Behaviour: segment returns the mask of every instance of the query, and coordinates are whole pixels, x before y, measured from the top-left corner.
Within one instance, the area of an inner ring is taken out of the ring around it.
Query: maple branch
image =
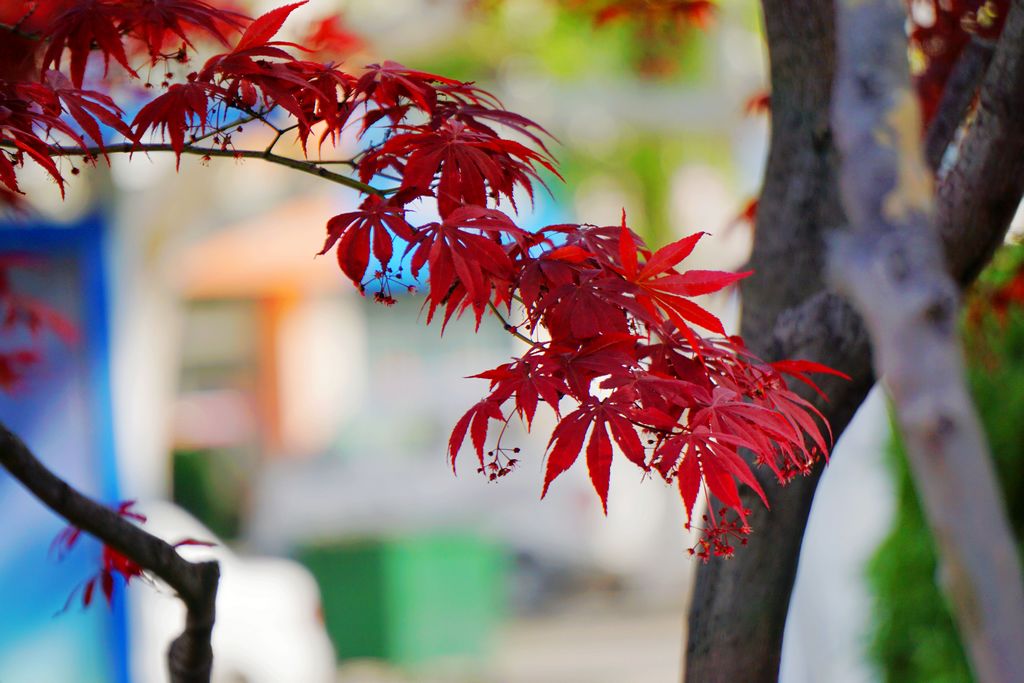
[[[272,127],[258,112],[246,111],[245,115],[228,123],[222,123],[219,127],[213,128],[207,132],[197,137],[191,138],[189,144],[194,145],[197,143],[228,131],[237,128],[253,121],[258,120]]]
[[[842,155],[841,186],[845,207],[851,219],[851,233],[836,239],[829,263],[834,281],[863,317],[872,340],[876,370],[884,378],[907,448],[909,460],[940,555],[942,576],[974,670],[980,683],[1011,683],[1024,671],[1024,583],[1019,559],[979,420],[969,398],[956,331],[957,286],[947,272],[939,235],[934,231],[932,178],[920,145],[920,110],[909,79],[903,5],[895,0],[841,0],[838,12],[838,71],[833,107],[834,126]]]
[[[994,41],[987,40],[974,35],[964,48],[945,84],[935,115],[927,130],[925,141],[925,157],[930,169],[938,170],[947,149],[952,142],[968,111],[991,61],[995,46]]]
[[[382,190],[344,175],[333,172],[315,163],[262,150],[209,148],[188,143],[181,150],[182,154],[240,159],[245,158],[259,159],[306,173],[368,194],[385,197],[394,190]],[[48,151],[49,155],[55,157],[86,157],[95,159],[104,154],[164,152],[177,152],[170,143],[144,143],[136,144],[127,142],[105,146],[63,147],[53,144]],[[0,147],[7,149],[16,149],[12,143],[0,140]]]
[[[172,642],[168,655],[172,683],[208,683],[210,676],[213,655],[210,640],[215,617],[215,600],[220,572],[216,561],[194,563],[184,560],[172,546],[130,522],[109,508],[94,501],[73,488],[44,466],[17,435],[0,422],[0,464],[39,500],[74,526],[90,534],[162,580],[174,589],[187,608],[185,630]]]
[[[275,130],[275,136],[269,145],[265,148],[265,152],[267,155],[271,155],[274,149],[283,136],[289,132],[298,129],[298,124],[294,124],[280,129],[267,121],[260,116],[260,120]],[[310,162],[307,160],[308,163],[316,163],[314,162]]]
[[[505,330],[517,338],[534,347],[537,343],[532,339],[524,335],[518,331],[517,326],[513,326],[501,313],[494,303],[488,300],[488,305],[493,314],[497,317],[502,324]]]
[[[16,24],[12,25],[0,22],[0,30],[22,38],[33,40],[41,40],[41,35],[37,33],[27,33],[21,30],[23,23],[29,19],[35,11],[36,7],[32,7],[28,12],[20,18]]]
[[[946,247],[947,261],[952,272],[964,283],[974,279],[1004,239],[1008,227],[1024,195],[1024,94],[1024,0],[1013,0],[978,98],[977,112],[959,147],[956,161],[939,186],[937,198],[937,229]]]
[[[285,131],[275,127],[274,129],[276,132],[274,137],[264,150],[264,155],[267,156],[271,155],[275,146],[276,146],[285,133]]]

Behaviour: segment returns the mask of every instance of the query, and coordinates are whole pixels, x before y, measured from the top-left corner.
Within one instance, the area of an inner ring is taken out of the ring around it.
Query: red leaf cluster
[[[338,59],[359,51],[366,47],[365,43],[361,37],[350,31],[338,15],[331,15],[313,23],[300,43],[306,49],[317,55],[328,56],[333,59]]]
[[[595,491],[607,511],[611,460],[616,450],[642,470],[677,486],[691,522],[702,482],[710,502],[703,528],[705,535],[694,552],[703,557],[732,554],[732,538],[748,533],[737,485],[743,483],[765,497],[740,449],[745,449],[784,482],[809,470],[814,460],[827,454],[829,436],[821,415],[787,385],[786,376],[814,385],[808,373],[836,372],[805,360],[765,364],[747,351],[738,338],[725,336],[721,322],[692,298],[721,290],[750,274],[681,269],[680,264],[692,251],[703,234],[692,235],[655,251],[647,250],[623,220],[620,226],[550,226],[535,236],[506,232],[507,240],[489,234],[488,245],[500,245],[513,268],[484,271],[482,264],[499,262],[491,247],[477,255],[479,271],[491,280],[486,304],[510,318],[518,312],[524,320],[510,329],[531,335],[529,348],[520,358],[477,376],[490,382],[490,394],[465,414],[452,433],[448,451],[453,465],[468,434],[480,471],[495,480],[513,469],[519,450],[502,444],[506,425],[516,416],[529,428],[540,403],[546,403],[559,418],[549,442],[543,492],[583,454]],[[461,273],[445,271],[442,290],[454,294],[463,283]],[[455,305],[472,306],[479,316],[481,286],[472,282],[466,289],[477,293],[468,305],[465,296]],[[499,434],[493,446],[487,446],[488,433],[497,425]],[[531,334],[543,326],[551,339],[543,341]],[[437,296],[432,273],[430,300]],[[474,259],[471,249],[459,257]],[[722,504],[717,512],[710,497]]]
[[[129,61],[129,55],[143,51],[155,65],[164,55],[163,48],[168,39],[179,39],[183,45],[192,46],[193,33],[198,32],[227,44],[227,34],[241,26],[246,19],[243,15],[215,7],[200,0],[51,0],[37,3],[48,7],[53,18],[41,31],[46,38],[46,48],[42,58],[42,67],[59,70],[65,55],[68,59],[71,79],[76,87],[81,87],[89,60],[96,51],[102,56],[106,72],[112,59],[133,76],[137,75]]]
[[[107,94],[83,88],[89,67],[98,57],[105,77],[113,62],[130,79],[141,78],[132,63],[136,55],[144,54],[151,64],[169,60],[184,61],[198,34],[227,44],[227,35],[244,24],[245,16],[195,0],[19,0],[0,10],[0,33],[4,34],[0,51],[0,189],[7,204],[21,193],[16,172],[29,159],[43,168],[63,190],[65,176],[55,160],[68,149],[83,151],[87,163],[96,160],[87,143],[91,142],[103,153],[102,127],[107,127],[131,141],[137,136],[123,117],[124,113]],[[170,98],[174,103],[145,107],[147,114],[134,128],[164,127],[174,141],[185,138],[181,125],[200,105],[198,96],[181,97],[176,91]],[[182,45],[165,54],[165,43],[178,40]]]
[[[104,543],[101,552],[101,566],[97,573],[78,586],[70,595],[64,609],[70,605],[76,594],[80,592],[83,607],[90,606],[98,588],[108,604],[112,605],[115,582],[119,579],[127,585],[135,578],[146,578],[145,570],[137,563]],[[81,537],[82,530],[74,526],[67,526],[55,537],[50,550],[62,558],[73,549]],[[147,520],[146,516],[134,510],[135,501],[125,501],[118,504],[116,511],[120,516],[135,523],[144,524]],[[214,543],[187,538],[173,544],[174,549],[185,546],[200,546],[211,547]]]
[[[690,35],[693,28],[707,30],[713,24],[717,9],[717,3],[707,0],[562,0],[563,4],[590,17],[597,28],[623,24],[633,33],[633,49],[636,54],[634,58],[637,70],[644,75],[659,77],[673,74],[679,66],[680,42]]]
[[[88,607],[92,602],[97,588],[99,588],[108,604],[112,603],[115,577],[120,577],[126,585],[134,578],[144,577],[144,570],[138,564],[107,545],[103,545],[101,553],[101,567],[98,572],[83,583],[69,596],[65,610],[77,592],[81,591],[81,599],[83,607]],[[57,535],[51,545],[51,552],[55,552],[61,558],[73,549],[81,537],[82,530],[73,526],[68,526]],[[144,523],[147,517],[132,510],[135,501],[126,501],[119,504],[116,510],[119,515],[135,522]]]
[[[0,191],[18,193],[17,171],[27,158],[42,166],[59,185],[65,180],[55,160],[75,147],[91,159],[104,152],[103,127],[117,131],[135,149],[151,149],[153,136],[167,140],[175,155],[233,150],[231,134],[242,122],[259,121],[278,133],[262,156],[269,159],[284,132],[294,130],[305,158],[286,161],[361,190],[360,205],[329,220],[322,254],[335,248],[341,271],[362,289],[378,280],[377,300],[392,304],[391,285],[425,284],[428,322],[438,315],[443,326],[470,309],[477,325],[490,314],[527,345],[523,355],[478,376],[489,381],[489,393],[456,424],[448,447],[452,465],[467,436],[481,471],[493,480],[513,470],[520,450],[503,445],[504,427],[517,416],[529,429],[542,402],[559,418],[548,444],[543,492],[582,455],[601,503],[607,510],[611,462],[618,452],[644,471],[676,486],[691,519],[702,489],[709,503],[697,555],[730,555],[734,541],[748,532],[737,485],[748,485],[763,496],[742,451],[786,482],[828,451],[828,430],[813,407],[790,389],[786,377],[814,385],[808,374],[833,371],[804,361],[768,364],[751,355],[695,297],[721,291],[747,275],[685,268],[682,264],[703,236],[696,233],[654,251],[646,247],[622,218],[620,225],[552,225],[535,232],[524,231],[503,208],[558,175],[541,126],[511,111],[479,86],[383,61],[354,74],[310,58],[305,48],[277,37],[298,3],[280,7],[252,20],[198,0],[39,0],[40,13],[0,14],[0,28],[29,43],[33,69],[0,64]],[[83,87],[102,62],[104,74],[116,67],[127,82],[140,82],[138,60],[162,67],[190,63],[203,36],[224,48],[176,83],[171,72],[129,123],[110,96]],[[618,0],[600,3],[599,23],[625,17],[703,25],[711,15],[712,3],[671,0]],[[332,173],[311,155],[309,141],[314,136],[317,153],[348,130],[374,143],[347,161],[357,178]],[[141,570],[107,550],[98,583],[105,594],[114,574],[130,580]],[[422,204],[437,207],[437,219],[416,226],[410,215]],[[338,26],[323,25],[323,36],[334,34]]]
[[[606,1],[598,8],[592,8],[595,24],[600,25],[619,20],[628,19],[644,22],[671,22],[676,24],[677,28],[687,25],[692,25],[706,29],[714,19],[715,3],[705,0],[612,0]],[[575,3],[579,5],[593,4],[590,0],[581,0]]]

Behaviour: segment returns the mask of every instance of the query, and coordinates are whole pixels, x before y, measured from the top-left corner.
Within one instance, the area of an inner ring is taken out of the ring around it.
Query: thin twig
[[[190,139],[190,144],[194,145],[219,134],[222,134],[256,120],[266,123],[266,121],[258,114],[254,112],[247,112],[245,116],[239,118],[234,120],[229,124],[225,123],[199,136]]]
[[[240,159],[245,158],[261,159],[271,163],[291,168],[365,193],[383,197],[395,191],[379,189],[350,177],[334,172],[310,162],[260,150],[211,148],[186,144],[181,150],[182,154]],[[50,156],[59,157],[87,157],[96,158],[102,154],[166,152],[176,152],[173,146],[167,143],[146,143],[134,144],[129,142],[103,146],[67,147],[52,145],[48,151]],[[0,142],[0,147],[14,149],[13,144],[6,142]]]
[[[512,325],[501,313],[494,303],[492,301],[488,301],[488,305],[492,312],[501,322],[505,330],[522,341],[532,346],[536,345],[535,341],[519,332],[516,326]]]

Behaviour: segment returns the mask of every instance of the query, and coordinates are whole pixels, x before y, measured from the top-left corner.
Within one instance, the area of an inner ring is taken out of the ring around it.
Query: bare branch
[[[1024,0],[1014,0],[981,90],[977,112],[959,147],[955,164],[943,179],[938,189],[936,227],[945,245],[950,269],[962,284],[973,280],[1003,241],[1008,227],[1024,193],[1024,52]]]
[[[838,13],[838,66],[833,113],[834,127],[842,156],[841,187],[853,234],[837,240],[829,265],[837,285],[863,316],[872,341],[876,369],[889,390],[904,437],[915,482],[940,551],[944,579],[975,671],[981,683],[1013,682],[1024,669],[1024,588],[1019,560],[993,471],[984,435],[967,392],[956,330],[957,286],[946,270],[941,242],[933,227],[934,196],[932,178],[921,149],[920,110],[909,80],[903,6],[898,0],[841,0]]]
[[[928,128],[925,140],[925,158],[931,170],[938,170],[946,151],[955,138],[957,131],[963,123],[991,61],[995,46],[995,42],[973,36],[963,50],[946,83],[935,115]]]
[[[268,149],[258,150],[239,149],[201,146],[189,143],[184,146],[181,153],[195,156],[242,159],[247,158],[259,159],[296,170],[369,194],[384,197],[393,191],[379,189],[350,177],[324,168],[322,163],[293,158],[274,153]],[[125,154],[159,152],[163,153],[176,151],[171,145],[166,143],[142,143],[136,144],[128,142],[100,147],[96,146],[72,147],[51,146],[47,153],[53,157],[83,157],[95,159],[104,154]],[[12,143],[0,142],[0,147],[13,149]]]
[[[212,665],[210,638],[215,617],[215,600],[220,570],[216,562],[191,563],[183,559],[172,546],[128,521],[112,510],[86,497],[55,475],[35,457],[21,439],[0,422],[0,464],[34,495],[52,510],[78,528],[88,533],[158,577],[174,589],[187,608],[185,631],[172,644],[168,655],[172,683],[208,683]]]
[[[497,307],[492,301],[488,301],[489,308],[502,324],[504,329],[516,338],[532,347],[537,346],[537,342],[518,331],[518,326],[513,325],[505,318]]]

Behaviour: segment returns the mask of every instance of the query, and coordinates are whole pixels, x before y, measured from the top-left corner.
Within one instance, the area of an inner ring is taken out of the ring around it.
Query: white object
[[[216,606],[217,616],[212,639],[214,654],[213,683],[328,683],[336,680],[335,655],[323,624],[319,590],[310,572],[294,561],[280,558],[238,556],[185,511],[169,503],[150,503],[136,508],[148,518],[143,528],[172,544],[188,538],[216,543],[213,547],[188,546],[180,548],[180,554],[191,561],[214,559],[220,563],[221,577]],[[171,589],[160,583],[133,582],[129,590],[129,643],[132,680],[136,683],[164,683],[168,681],[166,653],[171,642],[183,630],[185,609]]]

